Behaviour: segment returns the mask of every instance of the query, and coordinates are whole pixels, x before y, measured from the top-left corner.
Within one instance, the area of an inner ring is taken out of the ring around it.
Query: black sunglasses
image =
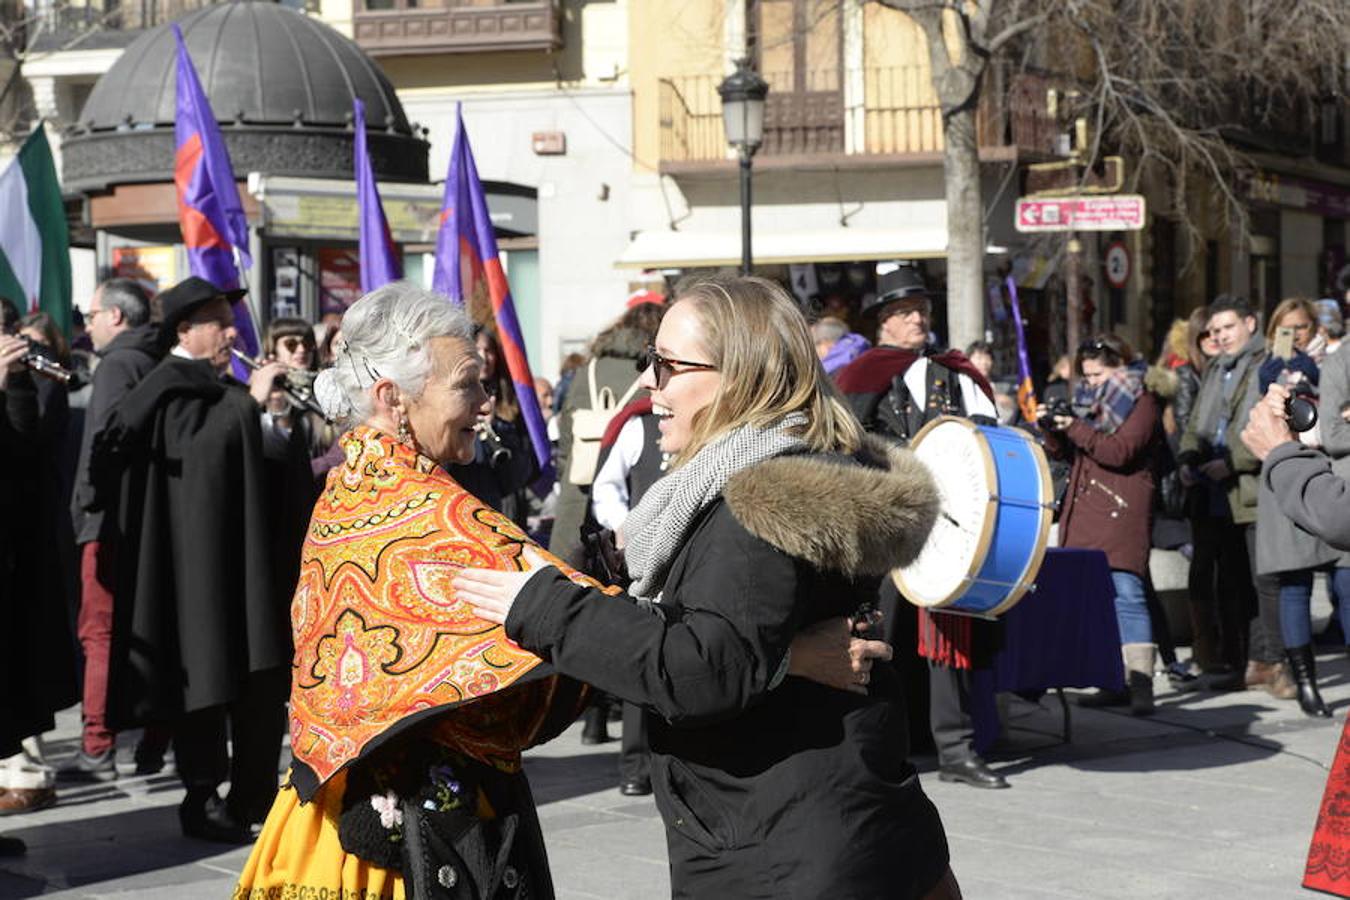
[[[657,351],[653,345],[648,344],[644,353],[639,356],[636,361],[636,368],[638,372],[644,372],[650,365],[653,369],[658,386],[665,384],[672,375],[688,371],[716,371],[716,366],[706,363],[669,358],[664,356]],[[683,367],[677,370],[676,366]]]

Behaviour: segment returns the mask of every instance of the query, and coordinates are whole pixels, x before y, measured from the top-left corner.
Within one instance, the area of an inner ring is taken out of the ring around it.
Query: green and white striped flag
[[[40,310],[48,313],[68,337],[71,329],[72,287],[67,223],[54,161],[43,127],[40,122],[33,134],[25,141],[16,157],[0,175],[0,294],[15,303],[21,313]]]

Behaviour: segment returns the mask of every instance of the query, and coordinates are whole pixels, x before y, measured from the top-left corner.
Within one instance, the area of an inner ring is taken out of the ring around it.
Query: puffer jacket
[[[507,635],[568,674],[648,710],[653,788],[667,833],[674,898],[920,898],[934,886],[948,868],[948,848],[940,820],[907,759],[906,715],[894,669],[876,666],[867,695],[838,691],[791,675],[773,684],[792,638],[804,625],[852,612],[875,598],[880,576],[918,555],[937,512],[937,492],[928,472],[906,452],[871,443],[861,459],[810,455],[778,457],[740,471],[693,523],[667,575],[657,615],[631,602],[574,584],[553,569],[544,569],[524,585],[506,622]]]

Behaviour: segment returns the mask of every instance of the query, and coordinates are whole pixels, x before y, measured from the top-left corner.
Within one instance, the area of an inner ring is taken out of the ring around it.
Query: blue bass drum
[[[1031,436],[1018,429],[978,425],[964,418],[939,417],[922,428],[910,444],[914,454],[931,470],[941,495],[940,514],[919,557],[909,566],[892,573],[901,594],[916,606],[986,617],[998,616],[1014,606],[1033,585],[1045,554],[1053,512],[1052,484],[1044,452]]]

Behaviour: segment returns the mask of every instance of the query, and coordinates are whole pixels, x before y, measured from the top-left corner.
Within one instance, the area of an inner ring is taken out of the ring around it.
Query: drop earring
[[[400,410],[399,416],[397,440],[401,443],[410,447],[412,446],[412,438],[407,415]]]

